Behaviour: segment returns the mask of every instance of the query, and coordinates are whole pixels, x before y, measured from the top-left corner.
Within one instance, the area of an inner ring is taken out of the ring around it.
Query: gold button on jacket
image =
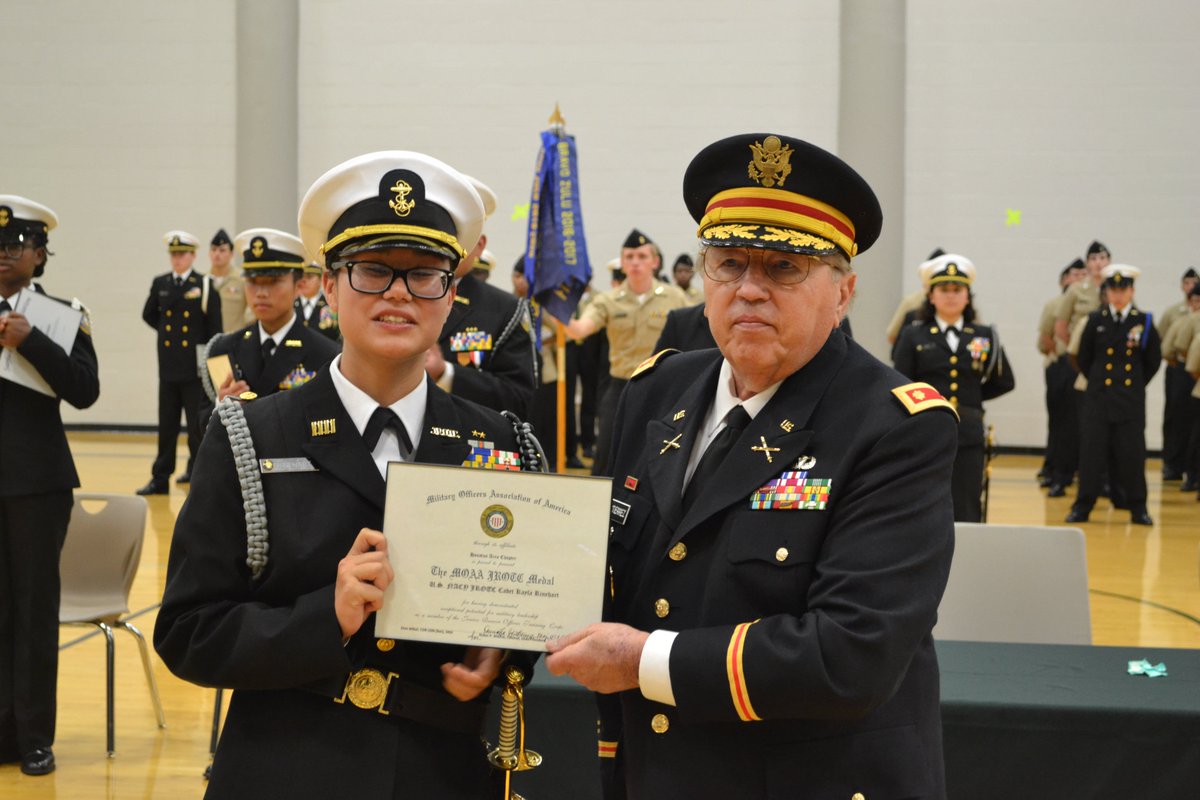
[[[660,734],[667,732],[669,728],[669,721],[666,715],[660,713],[653,716],[651,722],[651,727],[654,732]]]
[[[660,598],[655,601],[654,606],[656,616],[660,618],[664,618],[668,616],[670,612],[670,603],[664,598]]]

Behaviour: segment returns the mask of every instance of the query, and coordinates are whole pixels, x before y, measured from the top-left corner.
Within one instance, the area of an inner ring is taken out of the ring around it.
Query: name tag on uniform
[[[631,508],[630,504],[615,499],[611,501],[611,515],[612,521],[622,525],[626,524]]]
[[[280,473],[313,472],[320,471],[308,458],[298,457],[291,458],[259,459],[260,473]]]

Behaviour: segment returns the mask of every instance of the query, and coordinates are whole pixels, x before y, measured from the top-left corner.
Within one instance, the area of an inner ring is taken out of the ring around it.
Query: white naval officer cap
[[[465,175],[479,196],[484,207],[485,219],[490,217],[496,210],[498,206],[498,200],[497,196],[493,190],[481,181],[474,177],[469,175]]]
[[[1120,288],[1133,286],[1135,280],[1140,277],[1141,271],[1138,267],[1124,264],[1109,264],[1101,270],[1102,286]]]
[[[409,151],[382,151],[362,155],[335,166],[315,181],[301,201],[298,218],[299,234],[310,257],[323,266],[337,258],[369,250],[397,247],[418,249],[445,255],[456,265],[480,239],[485,214],[482,200],[468,179],[452,167],[427,155]]]
[[[28,234],[46,234],[58,225],[57,215],[50,208],[24,197],[10,194],[0,194],[0,235],[19,240]]]
[[[944,254],[920,264],[918,270],[923,287],[927,292],[935,285],[942,283],[959,283],[970,286],[976,277],[976,269],[974,263],[964,256],[956,254]]]
[[[308,261],[303,242],[295,235],[274,228],[250,228],[236,235],[234,242],[234,250],[241,255],[243,270],[248,273],[262,275],[283,273],[290,270],[303,270]]]
[[[179,252],[195,252],[199,244],[199,240],[193,235],[185,231],[179,230],[167,231],[163,236],[164,243],[168,245],[168,251],[172,253]]]
[[[484,269],[490,272],[494,268],[496,261],[494,254],[489,249],[485,248],[477,258],[473,266],[475,268],[479,268]]]

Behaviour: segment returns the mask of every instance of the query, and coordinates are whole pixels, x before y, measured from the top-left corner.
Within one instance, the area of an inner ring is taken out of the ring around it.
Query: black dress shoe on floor
[[[1047,494],[1048,497],[1063,497],[1066,493],[1064,484],[1053,483],[1049,486],[1049,490]]]
[[[1186,492],[1196,491],[1198,489],[1196,480],[1189,477],[1180,487],[1181,491]]]
[[[38,748],[24,755],[21,760],[20,768],[22,773],[33,776],[49,774],[55,770],[55,757],[50,747]]]
[[[1179,471],[1164,469],[1162,473],[1162,481],[1172,481],[1181,480],[1183,477],[1183,473]]]
[[[136,490],[136,494],[144,496],[147,495],[162,495],[169,494],[169,487],[165,479],[151,479],[146,485]]]
[[[1136,525],[1151,526],[1153,525],[1153,521],[1149,514],[1143,509],[1141,510],[1135,510],[1131,512],[1131,523]]]
[[[176,478],[175,482],[177,485],[188,484],[190,483],[190,472],[183,472]]]
[[[1076,523],[1087,522],[1089,517],[1090,512],[1073,508],[1066,517],[1065,521],[1069,523]]]
[[[574,469],[583,469],[584,465],[582,461],[576,456],[572,456],[566,460],[566,467]]]

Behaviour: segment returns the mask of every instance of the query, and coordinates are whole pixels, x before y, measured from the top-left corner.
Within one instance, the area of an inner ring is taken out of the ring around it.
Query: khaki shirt
[[[1070,286],[1059,299],[1055,317],[1057,321],[1064,321],[1068,323],[1068,328],[1073,331],[1079,319],[1085,319],[1092,312],[1100,308],[1100,293],[1098,284],[1093,284],[1088,278]]]
[[[626,283],[610,292],[600,293],[582,314],[582,319],[590,319],[597,327],[606,329],[610,347],[610,375],[621,380],[628,380],[640,363],[650,356],[664,326],[667,312],[690,305],[687,295],[676,286],[655,282],[641,303]]]
[[[886,337],[889,342],[893,342],[898,338],[906,313],[920,309],[926,300],[926,291],[922,289],[903,297],[886,329]]]
[[[1077,356],[1080,348],[1083,332],[1086,327],[1088,316],[1084,315],[1074,323],[1070,335],[1070,340],[1065,350],[1072,356]],[[1087,377],[1082,371],[1078,373],[1074,383],[1074,388],[1078,391],[1085,391],[1087,387]]]
[[[224,276],[209,276],[213,287],[219,291],[221,304],[223,332],[227,333],[240,329],[250,322],[254,320],[252,311],[247,308],[244,289],[244,279],[241,271],[231,267],[229,273]]]
[[[1200,332],[1197,332],[1193,337],[1187,352],[1185,370],[1192,376],[1200,375]],[[1191,397],[1200,399],[1200,380],[1197,380],[1191,393]]]
[[[1156,322],[1156,326],[1161,336],[1165,336],[1170,329],[1173,323],[1182,316],[1185,316],[1191,311],[1186,301],[1182,303],[1173,305],[1165,311],[1161,317]]]
[[[1200,313],[1189,313],[1178,318],[1171,325],[1162,339],[1162,356],[1169,363],[1181,363],[1186,359],[1192,340],[1196,334],[1200,333]]]
[[[1036,345],[1040,353],[1041,342],[1044,337],[1053,340],[1054,350],[1048,353],[1043,353],[1045,366],[1056,360],[1067,351],[1067,345],[1054,336],[1054,325],[1056,318],[1056,310],[1062,296],[1055,296],[1044,305],[1038,325],[1038,336]]]
[[[698,285],[697,279],[693,279],[688,288],[684,291],[689,301],[689,305],[696,305],[704,302],[704,296],[702,288]]]

